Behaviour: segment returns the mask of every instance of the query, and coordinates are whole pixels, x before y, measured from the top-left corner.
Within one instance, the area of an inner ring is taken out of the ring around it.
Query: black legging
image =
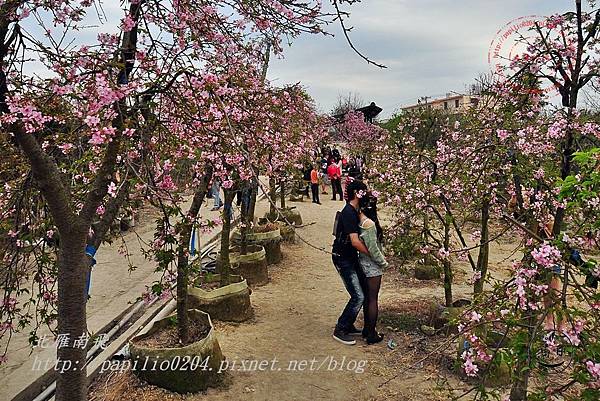
[[[337,178],[339,179],[333,179],[331,180],[332,190],[332,200],[336,200],[336,194],[339,194],[340,201],[344,199],[343,190],[341,184],[341,179]]]
[[[381,282],[381,275],[376,277],[372,277],[366,278],[366,288],[364,308],[364,312],[365,324],[364,329],[368,337],[373,337],[377,336],[376,326],[378,318],[378,298]]]

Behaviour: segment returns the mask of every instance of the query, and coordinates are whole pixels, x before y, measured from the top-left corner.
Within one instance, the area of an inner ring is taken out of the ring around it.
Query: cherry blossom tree
[[[356,154],[363,155],[368,157],[385,135],[383,130],[379,126],[365,121],[364,113],[357,111],[349,111],[344,114],[341,122],[335,124],[336,130],[341,139],[345,141],[348,145],[349,149]]]
[[[595,260],[581,255],[597,248],[597,231],[593,229],[595,216],[586,212],[596,193],[585,189],[590,184],[593,189],[593,149],[598,146],[598,124],[591,115],[578,108],[579,93],[598,73],[596,48],[600,15],[591,2],[592,12],[583,12],[581,1],[575,1],[575,12],[551,17],[533,28],[535,35],[527,44],[526,52],[515,57],[510,66],[516,72],[511,79],[498,85],[497,97],[506,105],[495,110],[504,126],[496,131],[503,147],[510,156],[509,212],[499,215],[521,232],[524,242],[523,257],[513,262],[511,280],[496,283],[490,293],[465,317],[462,332],[469,344],[462,356],[467,375],[482,377],[479,394],[491,393],[485,387],[486,379],[500,364],[506,364],[513,373],[512,387],[507,400],[544,399],[561,396],[570,399],[597,399],[597,324],[596,293],[587,287],[595,285]],[[562,108],[543,107],[547,103],[543,87],[521,84],[532,78],[539,83],[549,82],[548,90],[556,89],[560,95]],[[491,340],[491,331],[500,333],[501,345]],[[514,91],[517,79],[522,83],[518,86],[529,91]],[[539,376],[545,378],[541,382],[530,380]]]
[[[41,315],[41,322],[53,327],[57,318],[56,331],[70,338],[67,345],[58,349],[58,359],[69,365],[58,378],[56,400],[83,400],[86,393],[85,348],[74,346],[74,340],[87,335],[85,312],[87,275],[94,256],[120,209],[127,204],[134,208],[143,199],[159,204],[167,211],[165,192],[174,190],[173,166],[179,164],[164,153],[202,128],[218,137],[240,111],[218,98],[239,91],[232,85],[216,85],[220,71],[211,71],[210,66],[250,63],[257,57],[256,42],[267,38],[277,53],[282,50],[282,42],[303,33],[323,33],[322,26],[335,17],[344,19],[347,15],[338,8],[353,1],[336,1],[336,15],[321,13],[318,1],[229,1],[217,2],[138,0],[127,2],[121,21],[105,21],[94,1],[11,1],[0,3],[0,61],[0,105],[3,149],[9,149],[11,164],[3,164],[3,168],[18,166],[2,182],[2,229],[8,236],[2,244],[3,271],[7,271],[1,308],[2,324],[0,335],[7,340],[15,331],[25,329]],[[167,105],[176,105],[184,83],[199,96],[207,96],[211,99],[197,121],[176,131],[164,130],[177,122],[163,120]],[[193,183],[204,182],[209,168],[224,175],[222,154],[208,167],[204,156],[194,167]],[[102,24],[96,39],[82,44],[89,37],[80,34],[94,17]],[[183,241],[196,213],[195,205],[186,216],[179,232]],[[23,277],[29,283],[28,271],[34,271],[32,292],[21,286]],[[175,234],[167,223],[157,228]],[[176,255],[182,260],[186,255],[180,246]],[[224,159],[227,165],[235,166],[237,161]],[[35,326],[30,337],[36,343]],[[235,142],[235,135],[227,135],[230,141]]]

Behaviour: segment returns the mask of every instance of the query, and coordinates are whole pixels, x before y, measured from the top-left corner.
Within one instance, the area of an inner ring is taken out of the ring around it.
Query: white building
[[[413,111],[426,108],[436,110],[442,110],[450,112],[464,112],[477,105],[481,99],[481,96],[477,95],[448,94],[444,97],[435,99],[424,98],[416,104],[404,107],[402,107],[402,111]]]

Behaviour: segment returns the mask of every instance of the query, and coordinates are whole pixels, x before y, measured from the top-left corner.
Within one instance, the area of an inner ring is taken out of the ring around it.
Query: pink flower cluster
[[[585,364],[586,368],[588,372],[591,376],[592,380],[589,384],[590,387],[595,388],[600,388],[600,364],[590,360],[588,360]]]
[[[551,268],[560,262],[562,256],[560,251],[555,246],[545,243],[532,251],[531,254],[537,264],[542,267]]]

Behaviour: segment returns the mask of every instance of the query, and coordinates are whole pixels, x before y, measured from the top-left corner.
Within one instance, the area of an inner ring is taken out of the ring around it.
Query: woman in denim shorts
[[[370,192],[361,194],[360,205],[360,237],[369,251],[369,255],[359,253],[359,263],[367,279],[367,294],[366,294],[368,313],[368,317],[362,333],[368,344],[372,344],[377,343],[383,340],[383,335],[378,333],[376,329],[378,310],[378,297],[383,270],[388,264],[382,252],[383,232],[377,217],[377,198]]]

